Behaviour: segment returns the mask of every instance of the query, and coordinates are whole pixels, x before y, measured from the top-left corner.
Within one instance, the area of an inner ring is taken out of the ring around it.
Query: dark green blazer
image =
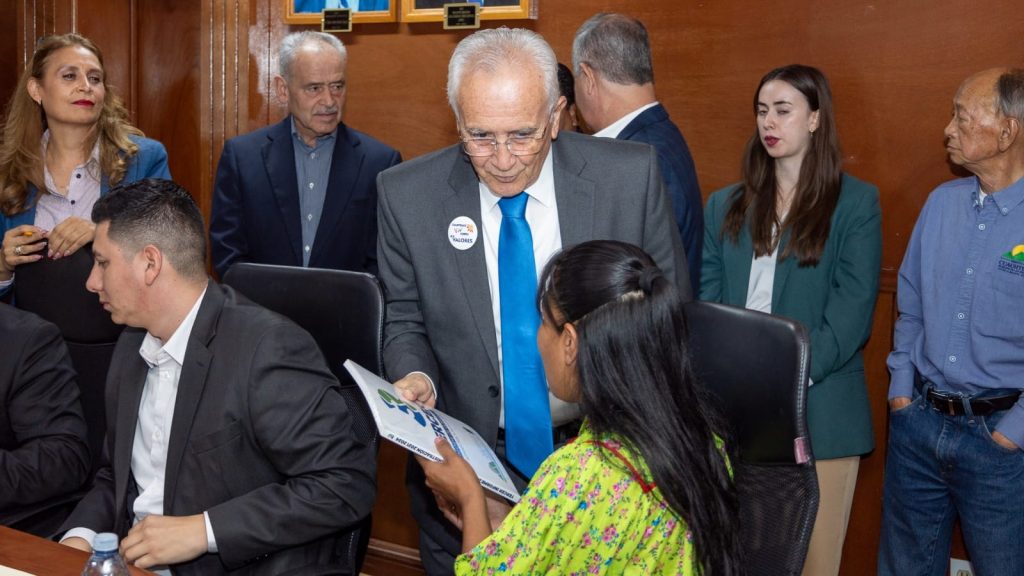
[[[808,417],[814,454],[819,460],[864,454],[872,450],[874,445],[861,349],[869,337],[878,287],[881,253],[881,222],[878,192],[876,187],[844,173],[841,192],[821,259],[814,267],[800,267],[794,256],[778,261],[773,286],[772,313],[799,321],[808,331],[811,348],[811,386],[808,396]],[[745,307],[753,250],[749,227],[744,227],[736,243],[722,236],[724,219],[737,185],[713,193],[705,208],[705,230],[700,299]],[[781,240],[780,255],[789,239],[786,232]]]

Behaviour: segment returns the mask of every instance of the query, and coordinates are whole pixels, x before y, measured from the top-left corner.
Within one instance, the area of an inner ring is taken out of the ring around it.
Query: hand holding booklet
[[[344,365],[359,387],[369,406],[381,436],[421,456],[436,461],[443,460],[435,446],[434,440],[438,437],[445,438],[456,452],[469,463],[476,473],[482,486],[511,501],[518,502],[520,497],[507,471],[488,444],[471,427],[440,411],[404,401],[393,385],[348,359]]]

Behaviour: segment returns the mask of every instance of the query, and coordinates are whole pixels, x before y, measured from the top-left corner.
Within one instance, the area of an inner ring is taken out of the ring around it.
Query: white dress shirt
[[[536,272],[538,281],[545,265],[562,247],[553,173],[553,156],[549,151],[536,182],[524,191],[529,195],[526,210],[526,220],[530,226],[533,243]],[[490,191],[481,180],[479,187],[481,210],[481,235],[483,240],[497,344],[499,375],[501,383],[501,408],[498,427],[504,428],[504,420],[501,317],[498,263],[498,247],[502,217],[501,209],[498,204],[501,198]],[[578,417],[579,413],[577,405],[563,402],[549,393],[549,400],[553,425],[557,426],[569,422]]]
[[[149,367],[141,398],[132,449],[131,470],[138,488],[138,495],[133,503],[134,525],[150,514],[164,515],[164,494],[167,453],[179,381],[189,339],[198,312],[206,292],[205,288],[186,316],[166,343],[149,333],[144,337],[139,353]],[[92,542],[96,532],[86,528],[74,528],[66,533],[62,540],[77,536]],[[204,510],[208,552],[217,552],[216,543],[208,515]]]

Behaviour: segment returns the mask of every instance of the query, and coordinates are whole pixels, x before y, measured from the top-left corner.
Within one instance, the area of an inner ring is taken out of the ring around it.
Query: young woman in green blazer
[[[808,66],[790,65],[764,75],[753,98],[757,128],[745,148],[741,182],[713,193],[706,206],[700,298],[789,317],[805,325],[811,340],[811,363],[808,417],[821,494],[819,509],[803,573],[817,576],[837,574],[861,455],[874,449],[861,349],[869,337],[879,278],[881,246],[880,211],[877,188],[842,172],[840,152],[828,82],[821,72]]]

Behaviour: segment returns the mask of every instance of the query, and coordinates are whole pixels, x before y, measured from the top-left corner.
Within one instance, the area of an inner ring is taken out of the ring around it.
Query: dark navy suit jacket
[[[279,123],[226,141],[218,166],[210,224],[211,249],[214,268],[221,277],[236,261],[297,266],[303,266],[300,207],[290,115]],[[309,267],[362,271],[377,274],[376,252],[376,177],[379,172],[400,162],[401,158],[397,151],[367,135],[339,124],[321,218],[310,254]]]
[[[703,237],[703,202],[693,161],[686,143],[679,129],[670,119],[667,111],[660,103],[641,113],[620,132],[618,139],[642,142],[652,145],[657,151],[659,165],[666,188],[671,200],[674,216],[686,253],[690,279],[694,295],[699,292]]]

